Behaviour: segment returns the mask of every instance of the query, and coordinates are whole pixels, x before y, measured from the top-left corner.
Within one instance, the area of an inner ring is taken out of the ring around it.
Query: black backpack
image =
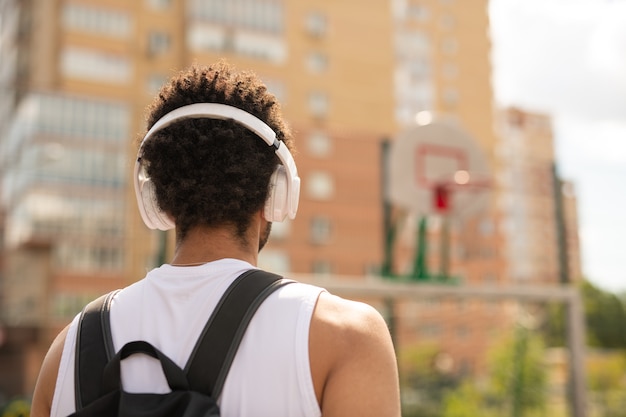
[[[227,290],[209,319],[183,370],[155,347],[144,341],[129,342],[116,353],[113,348],[109,318],[110,304],[116,292],[109,293],[87,305],[81,314],[76,345],[75,380],[76,412],[70,415],[75,417],[92,416],[150,416],[219,417],[220,411],[216,402],[247,326],[259,306],[275,289],[294,281],[284,280],[280,276],[259,270],[250,270],[239,276]],[[147,354],[159,360],[171,391],[165,394],[143,393],[127,393],[122,389],[120,375],[120,361],[135,353]]]

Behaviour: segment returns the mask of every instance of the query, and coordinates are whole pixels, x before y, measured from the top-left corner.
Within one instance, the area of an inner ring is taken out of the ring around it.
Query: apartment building
[[[32,371],[53,334],[73,317],[80,305],[95,295],[139,279],[173,251],[173,234],[146,230],[138,214],[130,178],[138,140],[144,130],[144,109],[160,86],[176,71],[193,63],[205,64],[224,58],[242,69],[254,69],[278,98],[297,138],[295,158],[303,185],[297,219],[273,226],[273,234],[259,261],[261,267],[284,273],[348,276],[356,280],[378,275],[384,254],[382,144],[415,123],[417,114],[452,123],[472,136],[496,171],[499,167],[492,98],[487,0],[377,0],[366,5],[359,1],[223,0],[0,0],[0,164],[2,203],[5,217],[3,290],[0,325],[10,330],[23,327],[26,310],[35,350],[24,366]],[[396,304],[397,341],[408,345],[418,341],[436,342],[454,360],[454,371],[471,372],[481,369],[490,336],[502,326],[503,303],[458,298]],[[493,188],[493,203],[482,214],[450,223],[450,272],[465,285],[499,283],[512,279],[504,246],[503,212],[496,203],[499,185]],[[429,263],[440,263],[441,218],[428,218],[431,252]],[[401,274],[410,266],[416,242],[405,237],[396,267]],[[25,261],[34,272],[29,283],[18,279]],[[410,237],[418,219],[412,218],[403,234]],[[25,393],[32,380],[31,376],[21,383]],[[382,300],[370,300],[382,309]],[[4,346],[17,344],[12,338]]]
[[[577,229],[578,225],[574,185],[560,178],[556,164],[554,138],[551,118],[547,115],[513,108],[499,110],[497,123],[501,139],[498,155],[501,167],[498,174],[502,190],[499,202],[506,217],[504,222],[507,247],[506,253],[509,277],[513,281],[531,284],[555,284],[581,281],[581,274],[579,240]]]

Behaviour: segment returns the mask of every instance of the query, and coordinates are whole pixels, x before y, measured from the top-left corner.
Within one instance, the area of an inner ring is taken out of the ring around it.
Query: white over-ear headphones
[[[142,163],[141,158],[143,144],[152,137],[154,133],[180,120],[200,118],[230,120],[244,126],[265,141],[275,152],[282,164],[278,165],[271,177],[269,187],[269,196],[265,203],[264,214],[265,219],[271,222],[282,222],[288,215],[291,219],[295,218],[299,202],[300,182],[295,163],[292,156],[284,143],[278,140],[274,131],[265,123],[253,115],[243,110],[232,106],[216,103],[197,103],[178,108],[165,115],[155,123],[145,136],[140,145],[134,171],[134,186],[139,209],[142,218],[147,227],[151,229],[168,230],[174,228],[175,224],[170,217],[159,209],[153,183],[147,175],[145,167]]]

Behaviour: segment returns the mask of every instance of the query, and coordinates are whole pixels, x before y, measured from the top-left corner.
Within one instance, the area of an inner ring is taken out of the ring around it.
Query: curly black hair
[[[268,195],[269,179],[279,161],[272,148],[248,129],[232,121],[208,119],[188,119],[174,124],[158,132],[143,145],[141,157],[148,174],[155,186],[157,202],[160,208],[175,219],[178,240],[183,240],[191,227],[227,225],[234,226],[239,237],[243,238],[253,214],[262,208]],[[242,109],[254,115],[269,125],[289,149],[293,149],[293,140],[288,127],[282,116],[279,103],[257,76],[252,71],[240,71],[223,61],[207,66],[194,65],[174,76],[160,91],[148,108],[147,123],[148,129],[167,113],[182,106],[197,103],[222,103]]]

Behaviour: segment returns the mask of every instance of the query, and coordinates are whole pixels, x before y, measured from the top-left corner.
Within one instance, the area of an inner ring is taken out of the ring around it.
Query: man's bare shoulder
[[[326,293],[321,293],[311,322],[310,337],[310,359],[315,388],[324,417],[351,415],[368,416],[400,416],[397,365],[388,327],[380,313],[370,305],[345,299]]]
[[[69,324],[60,332],[52,343],[45,357],[39,374],[34,392],[31,413],[33,417],[49,416],[50,414],[53,396],[56,386],[56,380],[65,343],[69,328]]]
[[[369,305],[364,303],[346,299],[324,292],[320,294],[314,315],[313,320],[320,328],[331,333],[341,332],[343,339],[350,338],[365,338],[372,337],[376,338],[388,335],[388,328],[382,316],[376,309]]]

